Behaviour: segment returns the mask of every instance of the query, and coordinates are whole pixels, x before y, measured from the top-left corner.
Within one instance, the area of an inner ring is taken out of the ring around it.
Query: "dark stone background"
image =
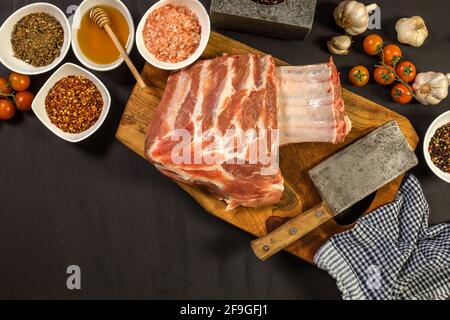
[[[208,298],[231,299],[338,299],[340,295],[333,279],[324,272],[283,252],[264,264],[253,256],[249,246],[252,237],[210,216],[187,195],[143,160],[115,140],[114,136],[122,111],[134,84],[133,79],[124,66],[112,72],[96,73],[107,85],[113,98],[111,113],[101,130],[87,142],[75,145],[64,142],[52,134],[31,114],[20,116],[10,123],[0,123],[0,250],[0,298],[90,298],[160,298],[195,299]],[[394,24],[398,18],[418,14],[425,18],[431,34],[424,47],[418,49],[402,46],[407,57],[415,62],[420,70],[450,72],[450,33],[447,14],[450,10],[450,2],[434,0],[400,0],[394,1],[378,0],[382,10],[382,35],[388,43],[395,41]],[[232,37],[294,64],[308,64],[326,61],[329,56],[325,48],[326,39],[340,33],[334,23],[332,12],[338,1],[319,1],[313,30],[305,42],[291,42],[232,32],[224,32]],[[435,117],[449,109],[448,100],[437,107],[427,107],[416,104],[403,106],[392,103],[387,89],[371,84],[364,88],[351,90],[402,113],[410,119],[422,138]],[[431,207],[431,224],[449,222],[450,186],[437,179],[426,166],[419,146],[420,165],[414,172],[422,183]],[[361,53],[361,37],[356,39],[352,55],[335,59],[343,75],[343,86],[350,88],[345,75],[354,64],[374,65],[376,60]],[[82,291],[70,293],[66,288],[66,267],[73,264],[82,267]],[[0,22],[30,1],[2,1]],[[127,1],[137,24],[141,16],[154,1]],[[50,74],[32,78],[34,91],[38,90]],[[64,10],[79,1],[52,1]],[[144,64],[135,48],[132,56],[140,69]],[[77,62],[71,52],[65,61]],[[0,73],[6,76],[8,71],[1,67]]]

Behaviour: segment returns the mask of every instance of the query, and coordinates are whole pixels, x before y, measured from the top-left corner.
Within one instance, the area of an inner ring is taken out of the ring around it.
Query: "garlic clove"
[[[335,47],[332,43],[332,41],[328,41],[327,44],[328,49],[330,52],[331,53],[337,55],[347,55],[349,54],[349,50],[347,49],[340,49]]]
[[[444,99],[448,96],[449,87],[450,81],[450,74],[446,75],[442,73],[432,72],[424,72],[417,75],[413,86],[417,100],[424,105],[437,105]]]
[[[369,16],[369,12],[375,10],[378,6],[375,4],[367,5],[367,6],[360,2],[353,0],[346,0],[339,3],[334,12],[334,17],[338,26],[342,27],[348,34],[353,35],[358,35],[363,33],[367,30],[368,26]]]
[[[397,32],[397,37],[399,42],[413,46],[418,47],[422,46],[427,38],[429,33],[424,20],[419,16],[414,16],[410,18],[403,18],[399,20],[396,24],[395,28]]]
[[[333,37],[331,41],[335,47],[341,50],[349,49],[351,45],[351,38],[348,36],[345,35],[341,36]]]
[[[326,42],[329,50],[332,54],[341,55],[348,55],[349,53],[349,49],[351,46],[351,39],[349,36],[343,35],[341,36],[333,37],[330,41]]]

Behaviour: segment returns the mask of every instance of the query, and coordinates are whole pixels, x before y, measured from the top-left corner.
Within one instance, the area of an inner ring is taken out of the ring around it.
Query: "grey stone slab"
[[[273,37],[287,39],[304,39],[311,29],[313,25],[316,5],[316,0],[285,0],[284,2],[274,5],[267,5],[259,4],[251,0],[212,0],[211,5],[211,18],[213,27],[248,32]]]

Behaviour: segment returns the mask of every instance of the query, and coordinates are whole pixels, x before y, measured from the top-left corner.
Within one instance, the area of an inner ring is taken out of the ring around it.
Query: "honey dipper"
[[[115,34],[111,27],[111,21],[108,13],[104,9],[100,8],[93,8],[90,12],[90,19],[94,21],[97,25],[99,27],[105,30],[124,59],[129,68],[136,79],[139,86],[143,89],[147,87],[140,74],[129,57],[124,48]]]

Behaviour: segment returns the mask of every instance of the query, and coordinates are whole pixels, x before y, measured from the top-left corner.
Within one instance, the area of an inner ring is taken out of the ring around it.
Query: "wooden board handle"
[[[147,87],[145,82],[143,80],[139,72],[136,68],[123,47],[121,43],[108,23],[104,27],[107,33],[110,37],[116,47],[124,59],[126,63],[136,80],[138,84],[141,89],[145,89]]]
[[[263,261],[268,259],[315,229],[331,219],[333,215],[324,203],[323,203],[289,221],[274,231],[263,237],[252,242],[251,246],[256,256]]]

